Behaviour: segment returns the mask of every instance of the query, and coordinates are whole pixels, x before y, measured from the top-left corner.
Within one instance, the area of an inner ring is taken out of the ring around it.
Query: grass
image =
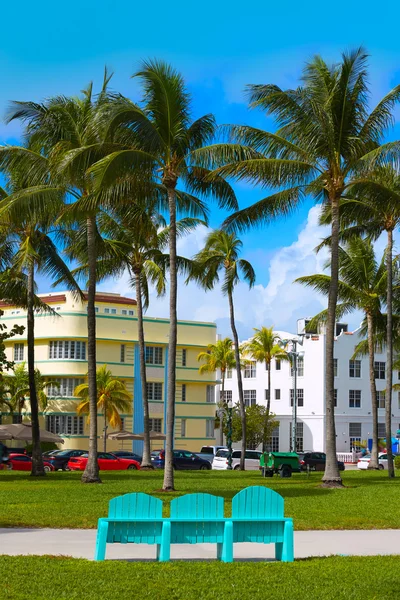
[[[108,561],[99,563],[76,559],[49,557],[14,557],[0,556],[1,600],[97,600],[102,597],[111,600],[125,598],[135,599],[180,600],[240,600],[250,598],[254,600],[333,600],[366,600],[394,598],[398,595],[398,573],[400,569],[400,556],[374,557],[340,557],[318,558],[296,561],[290,564],[261,562],[228,564],[204,562],[176,562],[164,564]]]
[[[285,514],[294,518],[295,530],[318,529],[363,529],[400,528],[400,504],[398,500],[400,489],[400,479],[389,480],[386,472],[358,472],[349,470],[343,474],[345,489],[324,489],[320,487],[321,473],[312,473],[309,478],[304,474],[295,474],[291,479],[263,479],[258,472],[218,472],[214,471],[177,472],[175,484],[178,491],[173,493],[161,493],[163,472],[101,472],[103,485],[80,484],[80,474],[59,472],[49,474],[44,478],[33,478],[22,472],[0,471],[0,527],[23,527],[96,528],[98,517],[107,515],[108,502],[111,498],[125,493],[139,491],[153,494],[167,503],[176,496],[192,492],[204,492],[224,496],[228,515],[232,497],[241,489],[250,485],[267,485],[281,494],[285,499]]]

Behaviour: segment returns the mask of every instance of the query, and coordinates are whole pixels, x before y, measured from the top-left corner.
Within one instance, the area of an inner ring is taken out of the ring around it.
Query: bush
[[[42,452],[50,451],[59,449],[59,447],[56,443],[52,442],[41,442],[41,446]],[[28,444],[27,443],[26,450],[27,454],[31,454],[32,452],[32,443]]]
[[[395,468],[400,470],[400,456],[396,456],[395,458],[394,465],[395,463]]]

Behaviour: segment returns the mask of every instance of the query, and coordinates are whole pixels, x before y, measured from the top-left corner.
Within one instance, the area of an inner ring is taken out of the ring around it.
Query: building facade
[[[48,408],[41,415],[41,425],[51,431],[62,435],[65,440],[64,447],[86,449],[88,445],[88,430],[85,417],[77,417],[76,408],[79,401],[74,395],[75,386],[85,381],[87,370],[87,302],[79,300],[70,292],[41,295],[42,300],[54,309],[58,315],[36,313],[35,322],[35,365],[45,377],[56,381],[59,386],[50,386],[47,391],[49,398]],[[175,446],[184,449],[197,450],[214,439],[215,395],[215,377],[211,375],[199,375],[197,355],[216,339],[216,327],[214,323],[178,321],[177,376],[176,403]],[[138,433],[143,432],[143,416],[141,386],[139,374],[139,354],[137,328],[136,301],[116,294],[98,293],[96,297],[97,366],[107,365],[114,375],[123,381],[132,395],[132,413],[122,415],[124,429]],[[147,380],[147,392],[150,405],[151,428],[155,431],[164,433],[166,426],[166,408],[169,320],[145,316],[144,323],[146,346]],[[18,364],[27,360],[26,329],[24,334],[10,339],[7,344],[7,358]],[[0,307],[4,312],[2,319],[11,329],[13,324],[26,325],[26,311],[0,302]],[[98,416],[99,445],[101,449],[104,423],[103,415]],[[122,443],[108,440],[109,450],[120,448]],[[29,418],[29,401],[23,414],[24,418]],[[135,449],[140,452],[141,442],[135,443]],[[2,420],[6,423],[10,418],[3,413]],[[152,446],[159,448],[161,442],[154,442]]]
[[[336,402],[335,415],[338,452],[350,452],[357,442],[369,440],[372,436],[371,398],[370,391],[368,356],[352,361],[355,347],[361,339],[359,331],[347,332],[347,326],[343,323],[338,329],[335,341],[335,390]],[[297,344],[297,350],[304,355],[298,359],[297,381],[297,450],[325,451],[325,333],[304,334],[304,321],[299,323],[299,338],[304,344]],[[271,366],[271,411],[276,415],[279,425],[272,434],[269,446],[276,451],[289,451],[292,447],[292,437],[294,382],[293,371],[289,362],[273,360]],[[258,404],[266,405],[268,394],[268,374],[265,364],[253,363],[243,369],[243,380],[245,405]],[[375,358],[375,375],[379,406],[379,438],[385,438],[385,380],[386,358],[384,354],[376,353]],[[232,399],[233,403],[238,402],[237,379],[235,371],[229,372],[225,384],[225,400]],[[392,410],[393,436],[400,427],[400,392],[393,392]],[[282,339],[291,339],[298,336],[283,331],[277,332]],[[400,382],[400,372],[394,371],[393,383]]]

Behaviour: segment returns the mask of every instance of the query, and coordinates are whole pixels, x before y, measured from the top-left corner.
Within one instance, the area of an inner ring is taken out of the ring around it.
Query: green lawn
[[[121,494],[138,491],[153,494],[167,502],[178,495],[190,492],[207,492],[224,496],[229,514],[231,498],[242,488],[251,485],[268,485],[285,497],[285,514],[294,518],[295,529],[353,529],[400,528],[400,478],[389,481],[386,472],[366,472],[348,471],[343,473],[346,489],[334,490],[320,488],[321,473],[313,473],[309,478],[304,474],[295,474],[291,479],[263,479],[258,472],[177,472],[175,485],[178,491],[170,494],[159,492],[162,485],[162,472],[110,472],[101,474],[103,485],[81,485],[79,473],[51,473],[43,479],[31,478],[28,473],[0,471],[0,527],[57,527],[90,528],[96,527],[98,517],[107,515],[108,499]]]
[[[242,562],[228,565],[215,562],[175,562],[166,564],[107,561],[101,564],[83,560],[51,557],[10,557],[2,556],[0,562],[1,600],[54,600],[143,599],[150,598],[158,600],[321,600],[366,600],[395,598],[398,594],[398,574],[400,570],[400,557],[333,557],[302,560],[289,564],[280,563]]]

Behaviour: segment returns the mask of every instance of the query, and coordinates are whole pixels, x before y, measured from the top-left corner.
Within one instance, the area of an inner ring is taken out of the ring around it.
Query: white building
[[[355,347],[361,339],[359,332],[347,332],[347,324],[337,324],[337,336],[335,340],[335,376],[337,452],[350,452],[355,442],[370,439],[372,435],[372,424],[368,356],[355,361],[351,360]],[[297,449],[325,451],[325,333],[300,335],[304,345],[298,345],[297,350],[305,353],[303,357],[298,359],[297,388]],[[279,426],[274,432],[271,442],[272,450],[286,451],[291,450],[293,402],[293,378],[290,363],[283,361],[273,360],[271,367],[271,411],[276,415]],[[265,364],[253,363],[242,370],[245,401],[247,405],[256,404],[266,405],[268,390],[268,374]],[[385,354],[375,354],[375,370],[377,391],[379,400],[379,437],[385,437],[384,392],[386,384],[385,376],[386,358]],[[238,402],[237,380],[236,371],[228,373],[225,383],[225,399]],[[393,434],[400,426],[400,394],[394,391],[392,400]],[[277,331],[282,339],[291,339],[297,337],[293,334]],[[305,319],[298,322],[298,334],[304,333]],[[400,381],[400,372],[394,371],[393,382]]]

